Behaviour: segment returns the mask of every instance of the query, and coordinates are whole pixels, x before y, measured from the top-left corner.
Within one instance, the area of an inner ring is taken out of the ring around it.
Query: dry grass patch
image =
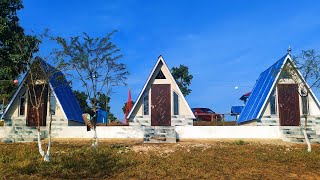
[[[312,153],[307,153],[304,145],[288,144],[276,141],[227,140],[211,141],[207,140],[193,141],[180,142],[176,144],[142,144],[138,141],[101,141],[98,149],[91,149],[89,141],[64,141],[54,142],[52,154],[52,162],[48,163],[42,162],[39,157],[36,143],[0,144],[0,170],[2,179],[119,179],[215,179],[219,178],[232,179],[286,179],[291,178],[293,179],[320,178],[320,145],[313,145]]]

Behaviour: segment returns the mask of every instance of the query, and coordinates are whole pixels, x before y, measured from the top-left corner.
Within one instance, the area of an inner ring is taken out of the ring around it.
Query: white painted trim
[[[195,119],[195,117],[190,107],[182,93],[180,89],[172,75],[168,67],[163,59],[163,58],[164,57],[160,56],[161,59],[166,69],[167,68],[169,72],[169,75],[171,79],[174,83],[174,84],[178,90],[178,95],[181,96],[182,100],[187,106],[187,108],[189,112],[192,116],[193,119]]]
[[[263,109],[264,109],[272,91],[273,90],[276,83],[278,82],[279,78],[280,75],[283,69],[284,65],[286,65],[287,61],[294,67],[294,69],[302,81],[304,85],[306,85],[308,89],[309,89],[313,99],[315,99],[316,103],[320,109],[320,105],[319,101],[306,81],[299,70],[298,70],[296,65],[289,54],[285,57],[285,60],[281,67],[279,72],[278,73],[272,86],[264,102],[264,103],[259,112],[257,118],[259,118],[261,114]]]
[[[182,93],[176,82],[171,73],[162,56],[160,55],[156,63],[147,80],[143,88],[138,97],[136,102],[128,115],[129,119],[135,109],[145,90],[147,86],[159,64],[161,62],[168,71],[169,72],[169,76],[171,80],[174,84],[175,86],[178,90],[178,95],[182,97],[183,102],[187,105],[187,108],[192,117],[190,117],[195,119],[195,117],[190,107]],[[150,115],[150,112],[149,113]]]
[[[62,107],[58,97],[57,96],[50,82],[49,85],[51,89],[51,90],[53,93],[60,108],[61,109],[65,119],[68,120],[68,119],[64,111],[63,107]],[[49,104],[49,108],[50,110],[50,106]]]
[[[23,88],[24,80],[25,82],[27,76],[29,72],[30,71],[28,71],[20,84],[16,92],[10,101],[1,117],[1,119],[4,118],[6,114],[10,108],[12,104],[21,90],[22,86]]]
[[[179,106],[180,99],[179,95],[174,89],[172,92],[172,115],[180,115],[180,111],[181,113],[180,108],[180,104]],[[178,97],[178,103],[177,101],[178,105],[178,114],[175,114],[174,111],[175,102],[174,99],[174,95],[175,93]]]
[[[128,115],[129,119],[132,113],[135,109],[144,92],[147,86],[147,85],[149,82],[157,67],[160,62],[160,60],[161,54],[157,61],[148,78],[141,91],[137,99],[137,100],[129,113]]]
[[[313,92],[309,85],[304,78],[301,73],[297,68],[296,64],[294,62],[289,55],[290,62],[294,67],[296,71],[302,80],[303,82],[307,87],[310,91],[313,98],[315,99],[316,103],[320,109],[320,105],[319,101]]]
[[[270,90],[269,91],[267,96],[264,101],[263,105],[262,105],[260,110],[256,118],[259,118],[260,117],[263,110],[264,109],[267,102],[269,98],[271,93],[279,79],[279,77],[281,73],[284,66],[288,60],[289,58],[290,60],[290,56],[288,53],[283,63],[281,66],[281,67],[275,79],[275,80],[272,85]]]
[[[21,99],[24,98],[25,100],[24,104],[25,102],[25,107],[24,108],[26,108],[27,101],[26,100],[26,95],[27,91],[26,93],[25,91],[24,96],[19,96],[18,111],[18,117],[26,117],[26,113],[24,112],[24,115],[20,115],[21,109],[20,110],[21,104]],[[25,112],[26,109],[24,109]]]

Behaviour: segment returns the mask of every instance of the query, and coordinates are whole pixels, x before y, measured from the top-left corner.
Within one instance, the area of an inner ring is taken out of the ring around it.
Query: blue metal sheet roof
[[[270,67],[268,69],[261,73],[250,95],[246,105],[245,106],[237,122],[237,124],[243,123],[249,121],[256,119],[258,119],[259,113],[264,104],[265,100],[267,99],[269,95],[273,85],[276,80],[276,78],[279,73],[282,66],[285,62],[287,58],[287,55],[285,55]]]
[[[50,83],[58,100],[59,100],[61,107],[65,113],[67,117],[68,120],[76,121],[77,122],[84,123],[82,116],[83,113],[78,101],[73,93],[71,88],[68,83],[63,73],[62,72],[57,70],[53,67],[45,62],[41,60],[40,59],[41,64],[42,64],[45,71],[48,72],[52,72],[53,74],[50,79]]]

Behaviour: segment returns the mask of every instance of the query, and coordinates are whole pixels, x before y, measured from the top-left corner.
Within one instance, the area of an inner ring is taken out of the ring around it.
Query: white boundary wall
[[[176,129],[178,139],[188,139],[207,138],[211,139],[220,138],[242,138],[277,139],[281,138],[280,130],[279,126],[177,126]],[[116,138],[143,138],[144,132],[143,127],[137,126],[97,126],[97,132],[98,138],[109,138],[107,139]],[[93,138],[93,131],[87,131],[85,126],[70,126],[68,127],[64,127],[53,129],[53,138]],[[0,138],[4,138],[9,130],[9,127],[0,127]]]

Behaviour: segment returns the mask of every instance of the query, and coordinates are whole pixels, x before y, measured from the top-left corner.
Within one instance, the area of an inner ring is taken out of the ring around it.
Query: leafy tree
[[[67,82],[58,72],[62,65],[61,61],[51,61],[57,64],[55,68],[48,64],[50,58],[43,59],[39,57],[33,58],[33,54],[35,51],[35,49],[38,49],[41,41],[37,39],[40,39],[47,37],[47,31],[46,31],[38,37],[37,37],[31,39],[25,38],[20,39],[17,43],[17,45],[22,54],[28,54],[22,63],[29,69],[25,79],[23,82],[23,86],[26,87],[26,92],[28,95],[28,106],[30,106],[30,112],[35,115],[30,117],[35,124],[38,132],[38,144],[39,152],[44,161],[50,161],[51,135],[52,114],[51,107],[49,111],[49,116],[50,116],[48,133],[49,137],[46,154],[42,147],[40,136],[41,133],[42,119],[40,111],[44,106],[45,99],[48,99],[50,105],[50,98],[47,97],[51,90],[49,85],[50,79],[54,78],[58,81],[62,80],[57,84],[62,85]],[[31,48],[24,48],[26,44]],[[34,41],[35,38],[38,41]]]
[[[173,76],[181,91],[184,96],[186,96],[191,93],[192,90],[187,87],[191,84],[191,80],[193,79],[193,75],[189,74],[189,68],[187,66],[179,64],[181,65],[178,67],[172,67],[171,69],[171,73]]]
[[[75,96],[78,101],[81,108],[83,112],[87,112],[90,109],[87,102],[88,97],[86,93],[85,92],[81,92],[77,90],[73,90],[73,92]]]
[[[108,96],[107,96],[103,93],[99,93],[99,97],[97,101],[97,105],[101,108],[103,109],[105,107],[107,108],[108,116],[108,121],[111,122],[115,121],[117,119],[114,115],[114,114],[110,112],[110,108],[111,108],[109,105],[110,99],[112,99]]]
[[[87,102],[88,98],[87,94],[85,92],[81,92],[77,90],[73,90],[73,92],[77,99],[83,112],[87,112],[91,109],[88,104]],[[106,98],[108,101],[109,102],[111,98],[106,96],[104,93],[98,93],[97,107],[105,107],[106,102],[105,101]],[[116,118],[115,116],[114,118],[114,114],[110,112],[110,106],[108,106],[108,112],[109,110],[108,119],[111,122],[117,119]]]
[[[320,86],[320,57],[319,53],[315,50],[313,49],[309,49],[311,50],[302,50],[302,52],[296,56],[293,56],[293,59],[298,68],[302,74],[303,78],[307,81],[311,89],[312,88],[319,88]]]
[[[33,36],[26,35],[23,28],[19,24],[19,19],[17,15],[17,11],[21,10],[23,7],[21,0],[1,0],[0,3],[0,76],[1,84],[0,82],[1,96],[2,102],[4,102],[3,106],[7,103],[8,98],[11,96],[14,91],[15,87],[13,85],[12,81],[17,78],[20,74],[26,70],[26,64],[22,63],[31,56],[34,52],[38,50],[36,44],[38,40]],[[22,52],[21,48],[25,49]],[[26,41],[22,41],[23,38]]]
[[[301,99],[308,99],[308,97],[311,91],[311,88],[319,88],[320,86],[320,56],[316,50],[312,49],[308,50],[302,50],[302,52],[296,56],[293,56],[293,61],[295,62],[296,66],[296,67],[289,66],[283,70],[285,71],[283,72],[288,72],[290,76],[294,81],[294,82],[298,84],[300,90],[298,90],[299,96],[300,94]],[[303,132],[308,146],[308,152],[311,152],[311,145],[309,139],[307,135],[308,117],[308,113],[307,109],[303,109],[302,111],[305,119]],[[297,74],[295,68],[296,68],[300,71],[302,76],[309,85],[309,87],[300,80],[299,76],[295,75]],[[291,49],[287,50],[290,54]],[[304,105],[304,108],[307,108],[307,105]]]
[[[120,53],[120,49],[111,40],[112,35],[117,31],[113,31],[103,38],[93,38],[84,32],[82,36],[71,37],[69,40],[62,37],[58,37],[52,38],[60,45],[60,49],[57,49],[55,53],[58,59],[63,59],[66,69],[72,71],[76,78],[78,78],[85,88],[85,91],[89,98],[91,106],[94,112],[96,112],[98,103],[99,93],[102,92],[104,86],[106,89],[105,104],[100,105],[105,105],[105,109],[109,112],[108,105],[108,97],[112,91],[112,86],[126,85],[126,80],[129,73],[126,69],[126,65],[118,61],[123,57]],[[95,134],[93,145],[95,148],[97,144],[97,138]],[[94,125],[94,130],[96,135],[96,129]]]
[[[126,111],[127,102],[125,102],[122,108],[124,114],[125,112],[126,114],[125,110]],[[133,106],[135,102],[133,101],[131,101],[131,102]]]

